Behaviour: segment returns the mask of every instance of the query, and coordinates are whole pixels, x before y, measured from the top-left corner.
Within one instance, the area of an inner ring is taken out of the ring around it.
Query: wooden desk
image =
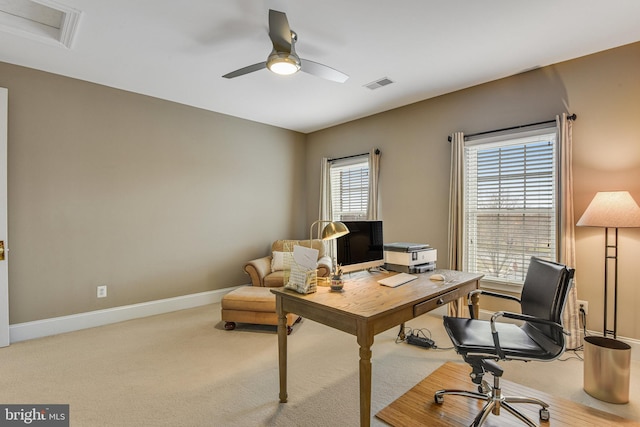
[[[303,317],[326,325],[356,336],[360,349],[359,375],[360,383],[360,426],[369,426],[371,413],[371,360],[374,335],[396,326],[447,303],[467,295],[470,291],[478,288],[482,275],[446,270],[436,271],[417,275],[417,279],[394,288],[380,285],[376,282],[389,274],[361,272],[346,278],[343,292],[331,292],[329,287],[319,287],[316,293],[304,295],[282,288],[272,290],[276,297],[276,310],[278,314],[278,344],[279,358],[280,402],[287,402],[287,340],[286,313],[294,313]],[[431,281],[428,277],[434,273],[444,274],[447,279],[444,283]],[[478,308],[477,296],[473,302],[476,312]]]

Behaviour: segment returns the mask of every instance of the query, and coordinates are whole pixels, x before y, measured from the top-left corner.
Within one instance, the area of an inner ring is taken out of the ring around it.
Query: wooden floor
[[[453,395],[444,396],[444,404],[434,404],[434,393],[441,389],[458,389],[474,391],[474,386],[469,377],[470,367],[462,363],[447,362],[398,399],[375,415],[380,419],[393,427],[414,427],[418,425],[437,427],[467,426],[471,424],[478,412],[482,409],[484,401]],[[535,397],[549,404],[550,418],[549,422],[540,422],[538,413],[540,406],[530,404],[513,404],[530,418],[544,427],[559,426],[592,426],[596,427],[609,426],[640,426],[640,423],[563,399],[555,398],[548,394],[517,384],[501,379],[503,395]],[[499,416],[490,414],[483,426],[521,426],[526,425],[502,408]],[[488,379],[491,384],[493,380],[489,374]]]

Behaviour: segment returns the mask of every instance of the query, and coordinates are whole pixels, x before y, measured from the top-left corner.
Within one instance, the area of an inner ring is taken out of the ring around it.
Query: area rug
[[[377,418],[394,427],[412,427],[419,426],[440,427],[469,426],[483,406],[484,402],[459,396],[449,395],[444,397],[444,404],[434,403],[434,393],[441,389],[453,389],[474,390],[474,385],[469,378],[470,366],[461,363],[447,362],[406,393],[376,414]],[[551,416],[549,422],[539,422],[539,405],[515,404],[523,413],[542,426],[592,426],[596,427],[609,426],[640,426],[640,423],[622,418],[618,416],[564,399],[556,398],[548,394],[502,379],[501,384],[503,395],[510,395],[535,397],[548,403]],[[503,408],[499,416],[491,414],[483,425],[487,427],[508,426],[523,426],[524,424]]]

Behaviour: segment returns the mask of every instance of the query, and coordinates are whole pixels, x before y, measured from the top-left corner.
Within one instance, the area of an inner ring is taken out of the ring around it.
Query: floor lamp
[[[604,313],[603,326],[603,337],[590,336],[584,337],[584,344],[583,365],[584,369],[583,388],[587,393],[596,398],[608,402],[620,404],[629,402],[630,368],[631,346],[624,342],[617,340],[618,257],[618,228],[640,227],[640,209],[635,201],[627,191],[617,191],[613,192],[598,192],[593,199],[578,222],[577,226],[605,227]],[[608,329],[608,289],[609,275],[608,264],[613,260],[614,272],[614,280],[613,329]],[[613,242],[609,242],[609,228],[615,229]],[[608,338],[607,334],[611,334],[614,338]]]
[[[603,336],[612,335],[615,340],[617,336],[617,307],[618,285],[618,228],[627,228],[640,227],[640,208],[630,194],[626,191],[616,191],[612,192],[598,192],[589,205],[578,222],[577,226],[605,227],[605,254],[604,277],[604,307]],[[609,261],[613,261],[614,271],[614,278],[613,329],[608,329],[608,318],[607,314],[608,306]],[[609,228],[615,229],[613,242],[609,242]]]

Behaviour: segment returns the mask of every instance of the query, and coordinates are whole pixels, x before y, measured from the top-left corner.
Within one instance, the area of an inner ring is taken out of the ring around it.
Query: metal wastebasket
[[[629,402],[631,346],[621,341],[605,337],[588,336],[584,338],[584,390],[590,395],[602,401],[621,404]]]

